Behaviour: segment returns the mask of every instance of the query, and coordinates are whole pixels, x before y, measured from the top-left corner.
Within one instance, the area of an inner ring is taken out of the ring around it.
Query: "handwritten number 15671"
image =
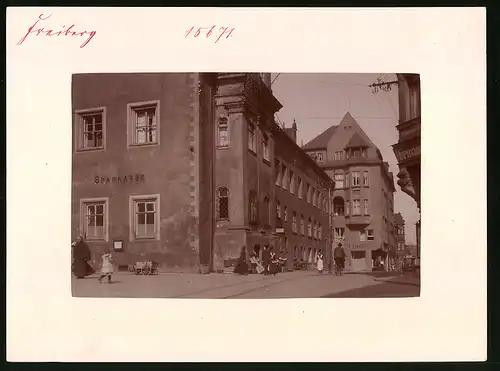
[[[207,39],[213,35],[218,38],[215,41],[216,44],[224,35],[227,40],[230,37],[235,28],[223,27],[219,27],[218,30],[216,25],[209,27],[201,27],[195,28],[194,26],[187,30],[185,36],[186,38],[190,36],[196,38],[200,36],[205,36]]]

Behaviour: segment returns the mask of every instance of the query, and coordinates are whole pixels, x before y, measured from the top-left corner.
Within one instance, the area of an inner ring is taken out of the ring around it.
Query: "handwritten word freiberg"
[[[61,31],[56,31],[48,28],[46,29],[42,27],[35,29],[39,21],[44,21],[51,17],[51,14],[45,17],[44,14],[40,14],[38,18],[33,25],[29,27],[28,31],[24,37],[16,44],[21,46],[26,39],[30,34],[35,34],[35,36],[43,35],[50,36],[83,36],[88,35],[88,38],[80,45],[80,49],[86,46],[92,39],[96,35],[96,31],[86,31],[77,32],[72,29],[76,26],[73,24],[66,28],[64,24]]]
[[[186,38],[191,35],[196,38],[203,34],[207,38],[211,37],[213,33],[218,33],[218,37],[215,41],[216,44],[224,35],[226,35],[226,39],[230,37],[235,28],[224,27],[220,27],[216,30],[216,25],[209,27],[200,27],[196,29],[193,25],[188,31],[187,30],[185,36]]]

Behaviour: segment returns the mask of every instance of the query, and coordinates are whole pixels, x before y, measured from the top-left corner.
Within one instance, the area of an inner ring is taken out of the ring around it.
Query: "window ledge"
[[[221,150],[228,149],[231,147],[228,145],[226,146],[217,146],[216,148]]]
[[[271,165],[270,161],[263,158],[263,163],[264,163],[269,166],[271,166]]]
[[[94,152],[103,151],[106,149],[103,146],[102,147],[88,148],[79,148],[74,151],[80,153],[89,152]]]
[[[159,143],[157,140],[156,142],[146,143],[139,144],[135,143],[132,143],[128,145],[129,148],[146,147],[151,146],[155,146],[159,144]]]
[[[257,156],[257,153],[252,150],[253,149],[248,149],[248,152],[253,155],[256,156]]]

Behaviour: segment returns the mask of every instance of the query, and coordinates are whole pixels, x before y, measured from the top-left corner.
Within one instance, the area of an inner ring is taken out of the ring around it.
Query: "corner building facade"
[[[214,74],[182,73],[150,73],[146,74],[91,74],[73,75],[72,96],[73,125],[71,231],[72,239],[83,234],[91,249],[95,261],[105,248],[116,248],[114,257],[120,270],[139,260],[155,260],[165,270],[199,271],[201,266],[209,266],[211,253],[212,219],[211,156],[206,155],[213,152],[213,95],[216,91]]]
[[[353,271],[371,271],[374,265],[374,259],[388,260],[389,250],[395,249],[394,222],[394,194],[395,190],[393,175],[389,170],[389,165],[383,159],[379,150],[357,123],[350,113],[346,113],[338,126],[332,126],[302,147],[329,176],[334,181],[334,191],[331,198],[332,222],[334,233],[334,241],[332,248],[341,241],[347,253],[346,268]]]
[[[289,270],[293,268],[293,257],[302,254],[305,258],[307,253],[325,247],[323,237],[318,237],[319,224],[328,231],[328,216],[321,207],[308,204],[305,198],[298,198],[298,178],[308,179],[310,185],[330,181],[326,174],[296,145],[296,140],[275,123],[274,115],[282,106],[273,95],[270,85],[270,74],[238,73],[220,73],[218,77],[217,90],[215,98],[216,121],[215,138],[216,147],[215,156],[215,221],[213,262],[212,269],[217,271],[233,265],[245,245],[247,256],[255,251],[261,254],[264,246],[272,244],[277,252],[288,257]],[[311,237],[299,234],[300,223],[298,214],[311,219]],[[312,236],[316,224],[316,239]],[[322,201],[326,199],[322,188]],[[315,201],[319,197],[319,185]]]

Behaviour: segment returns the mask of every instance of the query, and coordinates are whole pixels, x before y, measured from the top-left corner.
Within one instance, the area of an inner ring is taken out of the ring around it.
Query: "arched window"
[[[217,146],[220,148],[230,147],[229,146],[228,123],[228,118],[224,116],[222,116],[218,119],[217,134],[217,141],[218,139]]]
[[[308,220],[308,237],[312,237],[312,221],[310,217]]]
[[[304,217],[302,214],[300,222],[300,231],[302,235],[305,235],[305,226]]]
[[[292,232],[297,233],[297,216],[295,210],[292,214]]]
[[[254,224],[258,222],[258,202],[257,195],[255,191],[250,191],[249,194],[249,219],[250,223],[254,223]]]
[[[229,220],[229,192],[228,188],[224,187],[219,187],[217,190],[217,200],[216,204],[217,208],[216,213],[217,211],[217,220]]]
[[[333,211],[335,215],[342,216],[345,214],[345,203],[343,198],[339,196],[338,196],[333,199]]]

